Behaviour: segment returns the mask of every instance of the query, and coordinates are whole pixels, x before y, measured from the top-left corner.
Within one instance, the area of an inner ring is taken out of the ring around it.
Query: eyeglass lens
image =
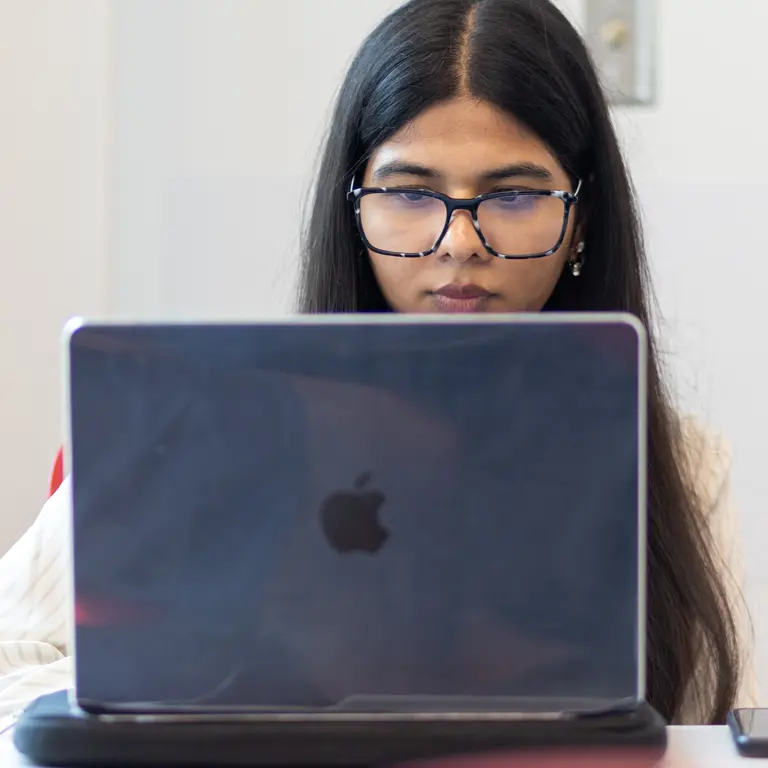
[[[400,190],[364,195],[360,201],[361,225],[366,238],[373,248],[394,253],[417,254],[433,250],[442,234],[447,221],[447,208],[444,200],[421,193]],[[556,246],[562,234],[565,202],[559,197],[517,194],[483,200],[478,207],[478,223],[486,242],[495,251],[506,256],[522,256],[546,253]]]

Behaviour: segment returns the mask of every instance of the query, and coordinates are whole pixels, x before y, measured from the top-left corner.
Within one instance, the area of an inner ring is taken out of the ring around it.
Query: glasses
[[[425,257],[437,251],[451,224],[454,213],[460,210],[469,211],[476,231],[483,245],[492,255],[504,259],[529,259],[545,257],[557,252],[564,240],[572,207],[577,204],[582,182],[578,181],[576,192],[527,190],[490,193],[470,199],[456,199],[433,191],[407,188],[355,188],[354,178],[347,199],[353,203],[358,229],[366,248],[381,254],[409,258]]]

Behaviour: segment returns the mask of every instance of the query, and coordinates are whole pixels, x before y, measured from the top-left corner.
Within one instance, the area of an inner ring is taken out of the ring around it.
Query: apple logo
[[[382,548],[389,537],[389,533],[382,525],[379,519],[379,511],[386,498],[383,492],[367,488],[372,476],[367,472],[358,477],[352,491],[340,491],[327,496],[320,509],[320,520],[325,537],[332,548],[339,553],[363,552],[369,554],[377,553]]]

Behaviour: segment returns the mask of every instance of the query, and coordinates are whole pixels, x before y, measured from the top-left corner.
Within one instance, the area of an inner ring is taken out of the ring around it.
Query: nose
[[[469,211],[461,210],[454,213],[449,224],[449,228],[436,253],[437,257],[443,259],[451,259],[463,263],[475,259],[481,261],[488,261],[493,258],[483,244],[478,232],[475,228],[473,219]]]

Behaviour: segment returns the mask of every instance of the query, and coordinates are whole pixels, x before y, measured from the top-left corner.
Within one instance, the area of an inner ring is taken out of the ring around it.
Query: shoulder
[[[67,539],[71,524],[71,477],[66,477],[52,496],[47,500],[31,528],[43,542],[52,538]]]
[[[59,555],[66,554],[71,524],[71,484],[67,478],[54,495],[49,498],[34,521],[24,534],[0,560],[0,571],[6,571],[11,567],[27,570],[28,569],[39,570],[52,558],[57,560]]]
[[[40,572],[51,568],[58,570],[56,566],[64,567],[64,562],[69,558],[69,549],[71,525],[71,481],[67,477],[58,489],[46,502],[27,532],[17,542],[6,557],[15,551],[17,558],[31,560],[36,571]]]
[[[713,512],[719,515],[732,513],[723,502],[729,501],[732,454],[730,445],[723,435],[693,417],[684,417],[679,420],[680,453],[687,471],[690,491],[696,494],[700,501],[704,512],[710,519]]]
[[[61,651],[66,643],[70,564],[70,486],[67,482],[50,498],[28,530],[0,560],[0,643],[46,643]],[[19,651],[15,657],[23,658]]]
[[[695,495],[699,503],[703,531],[709,539],[715,564],[721,572],[721,578],[735,599],[734,585],[741,586],[743,580],[742,573],[740,523],[738,513],[731,496],[731,478],[732,456],[731,448],[725,437],[696,419],[688,417],[680,420],[680,451],[687,474],[686,479],[690,493]]]
[[[731,494],[732,453],[730,445],[723,435],[705,425],[701,421],[689,417],[680,420],[681,451],[689,471],[690,492],[695,493],[700,500],[703,518],[703,529],[710,539],[714,563],[719,570],[722,585],[730,606],[738,635],[736,642],[741,658],[741,677],[736,706],[753,706],[757,698],[757,686],[754,662],[752,622],[744,598],[745,584],[739,515]]]
[[[696,419],[689,417],[680,420],[680,449],[684,464],[688,471],[687,481],[690,492],[698,499],[702,517],[702,529],[709,539],[714,561],[721,573],[721,578],[732,599],[736,600],[743,583],[743,572],[740,522],[737,508],[733,502],[731,487],[732,454],[730,445],[724,436]]]

